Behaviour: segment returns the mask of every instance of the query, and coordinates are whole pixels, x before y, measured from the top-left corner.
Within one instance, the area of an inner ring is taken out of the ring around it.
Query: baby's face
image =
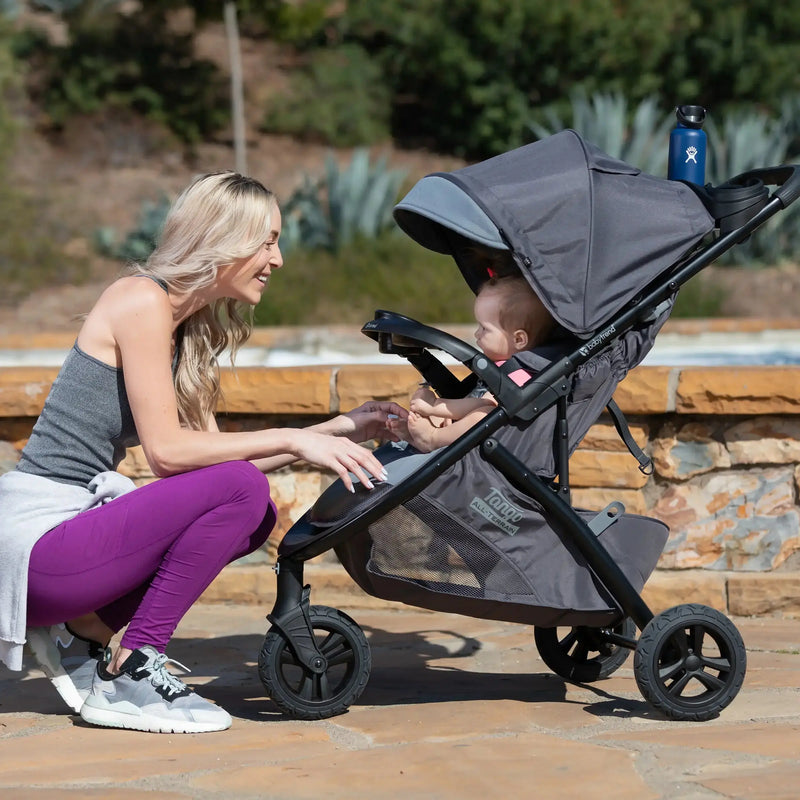
[[[500,313],[501,297],[497,292],[481,292],[476,298],[474,306],[474,315],[478,324],[475,334],[476,341],[479,348],[485,355],[493,361],[507,360],[515,351],[513,337],[513,332],[504,330],[500,323]]]

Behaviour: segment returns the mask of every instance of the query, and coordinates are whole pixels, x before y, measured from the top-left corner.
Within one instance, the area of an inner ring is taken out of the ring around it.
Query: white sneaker
[[[105,662],[110,658],[110,651],[99,643],[72,633],[64,623],[46,627],[32,628],[27,630],[27,642],[36,662],[58,691],[62,698],[73,711],[79,712],[90,690],[97,665],[100,661]]]
[[[174,663],[188,672],[186,667],[157,652],[153,647],[145,646],[133,651],[123,664],[119,675],[110,674],[102,663],[98,665],[91,690],[81,709],[81,716],[85,721],[95,725],[161,733],[195,733],[225,730],[231,726],[233,720],[224,709],[197,695],[164,667],[168,663]]]

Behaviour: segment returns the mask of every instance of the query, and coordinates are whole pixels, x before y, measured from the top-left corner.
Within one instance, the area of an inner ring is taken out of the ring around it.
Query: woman
[[[272,273],[283,266],[279,245],[281,217],[274,195],[257,181],[229,171],[198,177],[176,200],[166,219],[160,243],[146,263],[105,290],[85,320],[53,386],[16,470],[0,477],[0,656],[11,669],[21,669],[26,625],[32,653],[69,705],[92,724],[162,732],[199,732],[225,729],[232,723],[228,713],[193,692],[165,669],[165,647],[183,615],[226,564],[262,546],[277,521],[265,474],[299,459],[336,473],[352,491],[352,477],[372,489],[371,476],[385,478],[381,463],[359,443],[386,433],[387,414],[406,415],[395,403],[371,403],[307,429],[276,429],[231,433],[218,431],[213,415],[219,395],[217,358],[228,346],[234,354],[250,333],[238,306],[258,303]],[[127,447],[139,442],[158,481],[139,488],[115,471]],[[128,626],[113,654],[107,649],[113,634]]]

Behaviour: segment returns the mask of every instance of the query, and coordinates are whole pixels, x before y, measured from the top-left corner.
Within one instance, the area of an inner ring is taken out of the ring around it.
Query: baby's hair
[[[524,330],[529,336],[529,348],[545,341],[555,326],[554,320],[532,287],[523,276],[517,274],[492,277],[481,285],[479,292],[495,292],[501,296],[500,323],[505,330]]]

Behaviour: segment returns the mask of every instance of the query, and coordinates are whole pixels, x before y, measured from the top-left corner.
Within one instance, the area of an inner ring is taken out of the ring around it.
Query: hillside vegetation
[[[470,294],[450,260],[424,250],[393,230],[390,207],[416,180],[431,171],[453,169],[567,127],[576,127],[607,151],[658,175],[665,171],[668,132],[675,102],[699,102],[709,107],[709,179],[716,183],[751,167],[793,161],[799,149],[800,78],[795,69],[800,13],[795,3],[680,1],[666,6],[634,0],[555,4],[541,0],[416,0],[361,0],[357,2],[237,2],[243,78],[246,169],[276,189],[286,214],[287,264],[257,311],[258,322],[288,324],[360,323],[381,305],[427,320],[461,322],[471,319]],[[68,315],[50,297],[60,287],[86,287],[73,312],[80,313],[129,258],[146,257],[167,203],[195,173],[237,166],[231,118],[230,43],[223,21],[224,2],[50,0],[0,5],[21,12],[0,21],[0,185],[0,205],[9,224],[0,232],[0,324],[22,325],[41,316],[45,325],[68,325]],[[799,215],[789,212],[737,252],[737,261],[708,271],[682,292],[680,314],[800,315],[796,261],[800,255]],[[367,180],[381,200],[364,207]],[[341,219],[359,220],[362,226],[344,227]],[[338,212],[329,205],[336,186]]]

